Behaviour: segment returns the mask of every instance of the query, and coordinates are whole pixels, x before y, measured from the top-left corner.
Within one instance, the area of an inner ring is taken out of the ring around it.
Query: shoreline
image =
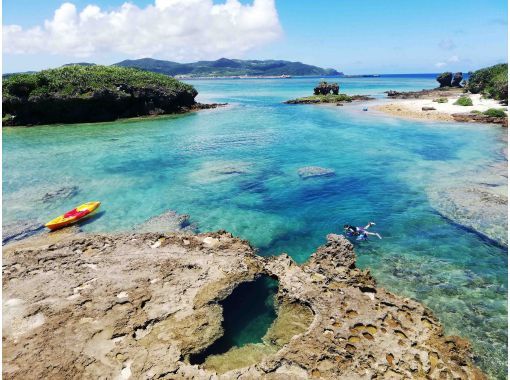
[[[126,123],[150,120],[170,119],[172,118],[191,115],[198,112],[203,111],[226,107],[230,105],[229,103],[197,103],[197,105],[189,109],[179,112],[156,114],[150,114],[123,118],[119,118],[114,120],[86,122],[64,123],[39,124],[19,125],[5,125],[2,122],[2,129],[8,128],[17,129],[41,127],[58,127],[64,125],[94,125],[114,123]]]
[[[431,99],[420,98],[416,99],[397,99],[393,98],[385,99],[384,103],[374,105],[372,109],[382,113],[396,117],[415,120],[424,120],[446,122],[469,122],[501,124],[507,126],[504,121],[485,118],[476,119],[472,111],[477,111],[484,112],[491,108],[503,109],[507,110],[509,107],[501,105],[498,101],[491,99],[482,99],[479,94],[470,94],[469,96],[473,102],[473,106],[462,106],[453,104],[458,97],[444,96],[448,99],[448,103],[441,103],[435,102]],[[433,109],[423,110],[424,107]]]
[[[330,234],[305,263],[298,265],[287,254],[265,257],[257,255],[247,241],[236,238],[224,231],[199,234],[130,233],[118,234],[62,234],[59,239],[43,237],[4,247],[4,365],[3,374],[12,377],[51,377],[55,370],[70,377],[118,377],[127,372],[135,378],[163,377],[170,372],[180,378],[221,376],[226,379],[282,376],[302,379],[316,377],[328,379],[395,376],[414,377],[417,371],[436,377],[481,379],[486,377],[476,365],[469,341],[457,336],[446,336],[441,324],[431,311],[417,301],[396,295],[378,286],[369,271],[357,268],[354,247],[343,236]],[[263,341],[230,348],[227,352],[208,357],[202,365],[190,364],[190,356],[203,352],[225,332],[221,324],[224,311],[220,303],[240,285],[264,275],[278,280],[276,316]]]

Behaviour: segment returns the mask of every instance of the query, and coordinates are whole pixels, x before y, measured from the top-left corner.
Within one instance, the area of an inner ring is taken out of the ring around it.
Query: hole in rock
[[[241,347],[251,343],[261,343],[263,337],[275,319],[276,315],[274,301],[278,286],[278,282],[267,276],[262,276],[253,281],[242,283],[236,287],[232,293],[220,303],[223,309],[223,321],[222,325],[224,330],[223,336],[216,341],[204,351],[190,356],[190,364],[202,364],[208,356],[222,354],[234,347]]]
[[[306,331],[313,321],[314,313],[307,305],[289,300],[283,300],[277,307],[277,314],[275,310],[275,296],[277,292],[278,282],[267,276],[263,276],[251,282],[241,284],[220,304],[223,308],[223,320],[224,335],[201,353],[190,355],[189,359],[191,364],[202,364],[203,368],[215,371],[220,374],[234,369],[246,367],[259,362],[266,357],[275,353],[286,344],[295,336]]]

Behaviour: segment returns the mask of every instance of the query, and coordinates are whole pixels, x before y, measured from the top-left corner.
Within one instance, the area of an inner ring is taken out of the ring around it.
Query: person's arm
[[[369,222],[364,228],[365,230],[369,228],[373,225],[375,225],[375,223],[371,222]]]

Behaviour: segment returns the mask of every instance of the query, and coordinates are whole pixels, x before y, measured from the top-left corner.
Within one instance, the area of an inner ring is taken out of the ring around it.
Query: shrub
[[[505,117],[507,116],[506,112],[502,109],[499,109],[491,108],[482,113],[484,114],[484,115],[492,117]]]
[[[499,64],[493,66],[475,71],[470,76],[467,85],[467,89],[473,94],[481,93],[486,96],[497,100],[508,101],[508,64]]]
[[[446,98],[441,97],[443,98],[438,98],[433,100],[433,102],[442,103],[448,103],[448,99]]]
[[[482,112],[478,110],[473,110],[469,112],[472,114],[482,114]]]
[[[465,96],[460,96],[454,103],[455,105],[466,106],[473,106],[472,100],[469,97]]]
[[[170,94],[176,94],[181,91],[186,91],[196,95],[196,90],[191,86],[166,75],[149,72],[136,69],[112,66],[83,66],[73,65],[54,69],[44,70],[36,73],[24,74],[13,74],[3,80],[3,94],[4,98],[8,95],[24,98],[34,95],[41,96],[55,96],[59,97],[88,95],[95,91],[109,90],[115,92],[121,92],[125,88],[148,89],[164,91]]]

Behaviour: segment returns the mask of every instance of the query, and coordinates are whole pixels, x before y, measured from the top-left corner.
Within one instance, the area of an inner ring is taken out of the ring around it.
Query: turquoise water
[[[274,301],[278,288],[278,282],[266,276],[262,276],[254,281],[240,284],[234,290],[227,298],[220,303],[223,309],[223,315],[224,319],[222,325],[224,332],[223,336],[215,342],[203,352],[199,354],[193,355],[190,359],[191,364],[202,364],[208,356],[222,354],[226,352],[233,347],[241,347],[249,343],[255,343],[262,342],[262,339],[276,317]]]
[[[344,222],[363,226],[369,219],[378,223],[373,229],[384,235],[384,240],[364,242],[356,247],[360,266],[370,268],[381,285],[395,292],[421,300],[434,311],[446,327],[447,332],[469,338],[474,344],[478,362],[494,377],[502,378],[506,375],[507,339],[507,250],[441,217],[429,204],[426,190],[450,177],[453,184],[462,174],[504,160],[500,152],[504,146],[502,129],[482,125],[452,124],[396,120],[370,112],[362,112],[357,105],[340,107],[295,105],[284,105],[281,101],[309,93],[319,78],[279,80],[218,80],[190,81],[200,92],[199,101],[230,102],[228,107],[183,116],[98,124],[3,129],[3,223],[37,218],[43,222],[87,200],[102,200],[103,215],[82,228],[87,231],[127,231],[150,217],[169,209],[189,214],[202,231],[224,229],[249,240],[265,255],[287,252],[301,263],[324,241],[327,233],[340,232]],[[382,95],[386,89],[409,90],[436,86],[434,80],[423,78],[354,78],[340,80],[342,92]],[[303,180],[296,174],[299,168],[310,164],[336,170],[336,176]],[[78,186],[78,193],[70,198],[42,202],[45,193],[72,186]]]

